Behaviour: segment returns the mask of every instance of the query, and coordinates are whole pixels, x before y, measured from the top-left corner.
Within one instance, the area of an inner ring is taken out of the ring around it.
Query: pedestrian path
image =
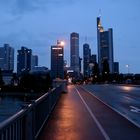
[[[94,140],[92,139],[99,140],[104,140],[104,138],[97,126],[95,122],[93,120],[91,116],[83,103],[76,90],[74,85],[69,85],[68,87],[68,91],[66,94],[62,94],[53,112],[52,113],[48,122],[44,128],[39,138],[39,140]]]

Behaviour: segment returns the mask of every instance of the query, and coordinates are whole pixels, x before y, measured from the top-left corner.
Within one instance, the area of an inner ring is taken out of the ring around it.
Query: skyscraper
[[[91,55],[91,48],[90,50],[89,43],[88,45],[87,43],[83,45],[83,71],[84,77],[89,77],[90,75],[89,66]]]
[[[57,41],[57,45],[51,46],[51,75],[53,79],[58,78],[64,79],[64,44],[63,44],[59,41]]]
[[[81,74],[82,66],[82,58],[79,57],[79,71]]]
[[[4,44],[4,47],[0,47],[0,66],[1,70],[12,71],[14,70],[14,49],[8,44]]]
[[[104,31],[103,26],[102,28],[100,17],[97,17],[97,35],[98,51],[98,61],[100,73],[103,71],[103,63],[106,62],[110,65],[109,66],[110,73],[113,73],[114,71],[114,67],[113,69],[114,64],[113,47],[113,32],[112,28],[108,29],[108,31]]]
[[[96,64],[95,63],[97,62],[96,57],[95,53],[94,55],[93,53],[90,58],[90,63]]]
[[[38,66],[38,56],[36,55],[32,55],[31,60],[31,69],[32,69],[37,66]]]
[[[70,39],[70,59],[71,57],[70,63],[71,61],[70,65],[72,70],[76,73],[77,73],[78,76],[80,72],[79,57],[79,34],[74,32],[72,34],[71,32]]]
[[[114,62],[114,73],[120,74],[119,73],[119,62]]]
[[[21,50],[18,50],[17,61],[17,72],[19,75],[25,72],[29,72],[31,69],[31,64],[32,50],[25,47],[21,47]]]

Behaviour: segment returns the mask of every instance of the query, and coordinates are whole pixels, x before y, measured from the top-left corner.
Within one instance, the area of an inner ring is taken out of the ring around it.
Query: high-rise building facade
[[[63,44],[59,41],[57,41],[57,45],[51,46],[51,75],[53,79],[57,78],[64,79],[64,44]]]
[[[95,64],[97,61],[96,55],[94,54],[92,54],[90,58],[90,63],[91,63]]]
[[[113,69],[114,63],[113,48],[113,32],[112,28],[108,29],[108,31],[104,31],[103,26],[102,28],[100,17],[97,17],[97,35],[98,51],[98,62],[100,73],[103,71],[103,64],[104,62],[108,62],[109,66],[110,73],[113,73],[114,71],[114,67]]]
[[[0,66],[1,70],[12,71],[14,70],[14,49],[8,44],[4,44],[4,47],[0,47]]]
[[[71,32],[70,39],[70,65],[72,70],[76,73],[77,73],[78,76],[80,72],[79,56],[79,34],[74,32],[72,34]]]
[[[80,74],[82,70],[82,59],[83,58],[79,57],[79,70]]]
[[[17,61],[17,72],[19,75],[25,72],[29,72],[31,69],[31,62],[32,54],[32,50],[25,47],[21,47],[21,48],[22,49],[18,50]]]
[[[34,67],[38,66],[38,56],[36,55],[32,55],[31,60],[31,69],[34,69]]]
[[[114,73],[120,74],[119,73],[119,62],[114,62]]]
[[[91,56],[91,50],[89,46],[90,45],[86,43],[86,44],[83,45],[83,71],[84,77],[89,77],[90,75],[90,69],[89,65]]]

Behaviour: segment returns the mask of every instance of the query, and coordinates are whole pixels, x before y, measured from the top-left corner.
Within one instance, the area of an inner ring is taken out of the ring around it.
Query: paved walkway
[[[71,86],[68,86],[68,93],[66,94],[62,94],[60,99],[57,104],[47,124],[43,130],[42,134],[40,135],[40,139],[38,140],[104,140],[104,138],[97,126],[93,120],[91,116],[87,110],[76,90],[74,86],[73,85],[69,85]]]

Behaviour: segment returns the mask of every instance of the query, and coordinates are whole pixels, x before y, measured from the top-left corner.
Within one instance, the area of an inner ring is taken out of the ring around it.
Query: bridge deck
[[[98,128],[95,122],[83,103],[74,86],[70,85],[69,87],[68,85],[68,93],[66,94],[62,94],[60,99],[57,104],[48,122],[44,128],[39,138],[39,140],[84,140],[99,139],[103,140],[105,139],[103,135],[99,129]]]

